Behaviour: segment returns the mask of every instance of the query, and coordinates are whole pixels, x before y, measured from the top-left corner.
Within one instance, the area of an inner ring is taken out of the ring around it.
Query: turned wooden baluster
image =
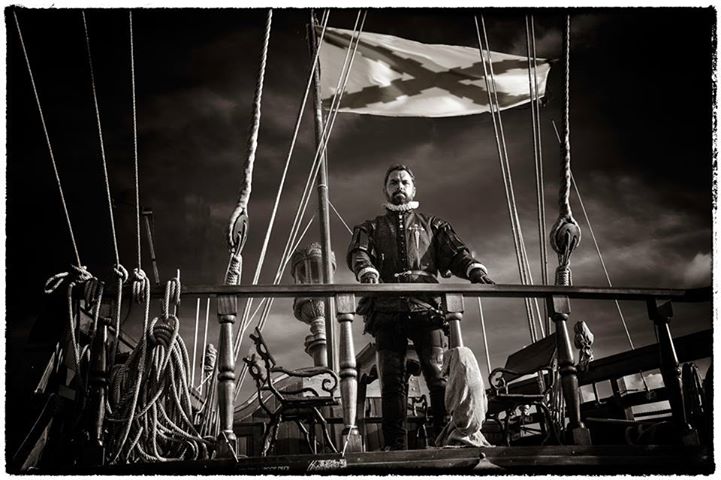
[[[218,296],[219,345],[217,361],[218,369],[218,396],[219,418],[218,457],[234,457],[237,450],[237,438],[233,431],[233,416],[234,412],[233,401],[235,386],[235,360],[233,352],[233,331],[237,313],[237,301],[236,297]]]
[[[555,326],[556,343],[558,366],[561,378],[561,387],[566,406],[566,414],[570,418],[566,430],[568,436],[567,441],[576,445],[591,445],[590,431],[586,428],[581,419],[580,407],[579,384],[572,346],[567,327],[567,323],[571,310],[569,298],[565,296],[555,296],[547,298],[547,305],[549,314]]]
[[[682,383],[682,373],[669,327],[670,319],[673,315],[671,302],[666,302],[660,305],[654,299],[646,301],[649,318],[653,321],[658,341],[660,358],[660,369],[672,412],[674,422],[684,445],[699,445],[700,439],[697,431],[689,424],[686,412]]]
[[[449,328],[449,347],[452,348],[464,346],[460,324],[463,318],[464,306],[464,300],[462,295],[458,294],[445,294],[446,318]]]
[[[340,294],[335,296],[336,316],[339,327],[339,376],[341,380],[341,393],[344,427],[342,434],[343,439],[344,451],[358,452],[362,451],[362,441],[356,425],[357,409],[357,399],[358,389],[356,363],[353,340],[352,325],[355,314],[355,298],[353,294]]]

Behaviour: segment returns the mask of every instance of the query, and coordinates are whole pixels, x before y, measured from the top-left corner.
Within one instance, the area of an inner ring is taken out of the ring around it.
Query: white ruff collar
[[[388,210],[395,212],[404,212],[412,210],[418,208],[420,202],[416,201],[412,201],[405,204],[397,205],[390,203],[384,203],[383,206]]]

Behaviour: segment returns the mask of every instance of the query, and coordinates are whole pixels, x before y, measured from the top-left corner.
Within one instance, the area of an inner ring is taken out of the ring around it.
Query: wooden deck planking
[[[41,472],[37,473],[169,474],[175,473],[190,474],[273,474],[330,473],[340,474],[383,473],[416,473],[426,471],[438,474],[446,473],[513,474],[525,473],[564,474],[570,473],[605,474],[631,473],[636,474],[691,474],[710,473],[714,471],[713,459],[707,449],[672,446],[545,446],[541,447],[509,447],[432,449],[386,452],[350,453],[343,457],[339,454],[300,455],[242,458],[237,462],[222,460],[195,462],[172,462],[137,465],[118,465],[99,468],[73,468],[72,472]]]

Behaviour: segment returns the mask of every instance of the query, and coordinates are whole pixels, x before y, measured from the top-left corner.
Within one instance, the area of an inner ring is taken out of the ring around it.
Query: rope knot
[[[147,293],[149,289],[149,281],[144,271],[140,268],[135,268],[133,271],[133,280],[132,289],[133,297],[135,302],[140,304],[146,302],[148,296]]]
[[[71,265],[71,270],[68,272],[62,272],[54,275],[45,282],[44,289],[44,293],[49,294],[53,293],[63,282],[67,280],[72,282],[74,284],[84,283],[93,278],[92,274],[83,266]]]
[[[129,277],[128,270],[119,263],[114,266],[114,271],[121,281],[122,284],[126,283]]]
[[[89,280],[94,278],[92,274],[88,271],[86,267],[81,265],[71,265],[71,269],[74,277],[73,281],[77,283],[83,283]]]

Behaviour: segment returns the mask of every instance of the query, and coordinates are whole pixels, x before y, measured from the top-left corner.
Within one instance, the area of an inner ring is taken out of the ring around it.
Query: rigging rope
[[[295,232],[291,234],[281,258],[286,258],[291,255],[292,250],[288,251],[288,246],[292,244],[294,239],[297,234],[300,220],[304,216],[311,192],[311,184],[314,180],[321,165],[321,157],[326,154],[327,143],[333,128],[343,94],[345,90],[349,76],[350,69],[356,54],[367,13],[363,11],[362,18],[359,10],[354,27],[354,35],[349,46],[335,91],[340,93],[333,98],[330,109],[330,114],[326,120],[315,155],[312,168],[304,190],[304,196],[301,200],[302,207],[296,213],[294,221]],[[258,323],[258,327],[262,331],[273,303],[271,299],[267,304]],[[235,396],[237,397],[247,372],[247,366],[243,363],[239,382],[237,382]],[[276,282],[279,282],[282,275],[282,270],[280,264],[276,277]],[[248,322],[243,330],[248,327]]]
[[[259,70],[253,104],[253,116],[247,146],[247,157],[244,165],[243,180],[238,202],[230,218],[228,230],[228,239],[231,249],[233,249],[238,239],[233,236],[234,225],[241,215],[246,212],[252,188],[252,177],[257,148],[261,116],[261,106],[265,74],[272,21],[272,14],[273,10],[269,8],[267,16]]]
[[[539,233],[539,242],[541,261],[541,273],[543,285],[548,283],[546,238],[545,211],[545,200],[543,176],[542,147],[540,121],[540,100],[538,92],[537,63],[537,58],[535,46],[535,33],[533,16],[526,15],[525,22],[527,43],[529,88],[531,99],[532,128],[537,202]]]
[[[507,176],[511,203],[520,249],[520,254],[522,265],[522,270],[525,277],[525,284],[534,284],[529,262],[515,198],[515,194],[508,155],[508,150],[506,144],[496,86],[493,63],[490,56],[490,47],[486,32],[484,21],[482,17],[484,38],[488,55],[488,63],[490,74],[490,80],[491,88],[498,118],[498,124],[500,128],[500,138],[503,146],[505,170]],[[536,318],[532,314],[530,319],[533,329],[535,330],[534,318],[538,319],[539,329],[542,335],[544,335],[538,301],[535,297],[533,300],[528,299],[529,308],[533,312],[531,306],[535,304],[535,310]],[[535,339],[539,339],[537,333],[534,334]]]
[[[303,99],[297,115],[293,134],[274,202],[273,208],[269,220],[255,272],[253,278],[252,284],[257,284],[259,279],[261,270],[264,263],[268,245],[273,228],[291,160],[299,132],[302,116],[312,84],[313,73],[317,66],[320,52],[316,52],[309,75]],[[250,298],[246,300],[240,324],[241,328],[239,330],[234,341],[235,345],[240,343],[242,336],[240,332],[247,321],[249,311],[254,300]],[[325,10],[323,17],[323,30],[320,38],[324,35],[329,16],[328,10]]]
[[[138,143],[137,122],[136,99],[135,76],[134,45],[132,10],[129,13],[129,27],[130,49],[131,73],[132,108],[133,128],[134,162],[134,168],[136,215],[137,249],[138,257],[138,265],[137,270],[142,271],[141,246],[140,213],[139,179],[138,156]]]
[[[75,266],[79,268],[83,268],[74,234],[66,201],[64,195],[62,186],[51,143],[45,119],[31,66],[16,11],[12,10],[21,46],[24,56],[39,114],[52,165],[64,213],[68,228],[76,262]]]
[[[82,16],[87,50],[93,100],[94,105],[99,138],[100,150],[105,188],[108,205],[110,223],[115,257],[114,273],[116,274],[118,283],[116,296],[115,319],[115,339],[112,346],[111,353],[111,363],[113,362],[117,353],[119,341],[121,334],[121,327],[120,323],[122,299],[122,287],[128,278],[128,272],[120,262],[118,244],[112,203],[104,142],[99,107],[97,96],[97,91],[92,58],[89,34],[85,12],[86,11],[82,11]]]
[[[582,198],[573,174],[571,174],[571,181],[578,200],[592,239],[609,287],[614,287],[607,269],[590,221],[590,219],[585,208]],[[617,299],[613,299],[616,307],[631,349],[636,350],[633,342],[624,316],[619,303]],[[560,144],[561,140],[554,121],[552,123]]]
[[[483,31],[483,40],[481,36],[477,18],[474,18],[484,72],[484,77],[494,129],[495,136],[506,196],[517,262],[522,284],[532,284],[532,278],[530,278],[530,269],[525,252],[525,244],[523,240],[520,223],[515,202],[515,198],[507,155],[507,151],[501,115],[495,85],[495,80],[490,52],[485,26],[484,18],[481,14],[481,23]],[[531,341],[535,342],[537,338],[531,301],[526,297],[525,302]],[[540,311],[536,300],[536,310],[540,316]]]
[[[68,272],[62,272],[54,275],[47,280],[44,286],[45,294],[52,294],[65,280],[67,284],[67,299],[69,326],[69,332],[71,339],[74,365],[83,391],[87,386],[87,378],[83,378],[80,366],[81,361],[89,350],[86,345],[81,352],[76,333],[77,324],[74,320],[78,310],[73,306],[73,290],[76,286],[83,285],[88,286],[93,282],[93,287],[97,287],[97,280],[82,264],[66,201],[49,134],[33,73],[18,17],[16,11],[12,11],[17,29],[19,38],[40,118],[44,136],[48,149],[52,167],[71,241],[76,263]],[[86,290],[86,305],[90,305],[93,299],[93,292],[102,294],[102,288],[91,288]],[[51,359],[59,362],[60,355],[54,355]],[[97,301],[95,319],[99,312],[99,301]]]
[[[320,161],[327,147],[327,142],[333,128],[341,98],[346,86],[349,75],[350,68],[356,53],[360,35],[362,31],[365,20],[365,12],[359,26],[358,25],[361,15],[359,11],[354,28],[354,32],[358,29],[358,35],[354,44],[347,52],[341,73],[335,90],[341,92],[340,95],[335,96],[331,105],[331,114],[326,120],[321,137],[320,143],[317,147],[310,174],[307,178],[303,196],[300,203],[294,219],[290,237],[287,242],[283,253],[281,256],[281,262],[293,251],[288,249],[295,241],[299,232],[300,222],[305,213],[311,192],[311,186],[316,176],[321,165]],[[276,274],[276,281],[280,282],[281,268],[279,263],[279,268]],[[249,323],[245,321],[241,330],[241,338]],[[264,311],[264,319],[269,313],[269,305]]]
[[[545,197],[543,165],[543,151],[541,137],[540,106],[540,99],[536,92],[536,123],[538,134],[538,154],[539,162],[538,166],[540,183],[540,217],[541,234],[543,239],[542,244],[542,280],[544,284],[548,285],[548,264],[546,223],[545,202]],[[533,16],[531,16],[531,35],[533,63],[533,74],[535,90],[538,92],[538,75],[535,30]],[[550,318],[546,314],[546,330],[550,335]]]
[[[311,165],[311,169],[307,178],[303,194],[294,218],[290,233],[285,245],[284,250],[280,257],[279,265],[274,283],[279,283],[280,280],[279,275],[284,258],[290,255],[289,247],[294,243],[299,231],[301,221],[308,203],[311,191],[310,188],[320,166],[320,157],[324,152],[323,147],[325,144],[325,135],[328,131],[329,119],[327,119],[321,139],[321,141],[317,147],[315,156]],[[236,359],[239,351],[243,336],[249,325],[248,315],[251,303],[251,298],[246,303],[245,308],[240,327],[235,339],[235,345]],[[303,102],[301,107],[304,107],[311,86],[315,68],[317,68],[317,62],[319,55],[319,51],[317,51],[314,60],[313,68],[311,69]],[[329,16],[326,10],[323,19],[323,31],[324,33]],[[302,114],[303,110],[300,110],[296,124],[296,134]],[[264,313],[267,317],[272,300],[266,306]],[[343,66],[343,72],[348,64],[348,53]],[[354,29],[355,30],[358,24],[359,12]],[[341,75],[337,88],[339,88],[343,75]],[[259,275],[259,269],[255,271]],[[334,108],[335,102],[331,107]],[[244,364],[241,368],[245,368]]]
[[[581,241],[581,231],[571,212],[570,198],[571,184],[570,117],[570,16],[566,15],[566,26],[563,31],[564,64],[564,101],[563,129],[564,141],[562,145],[561,166],[561,174],[559,194],[559,215],[551,230],[550,238],[552,247],[558,256],[559,265],[556,270],[555,285],[568,286],[572,285],[572,275],[570,267],[570,256]],[[594,337],[584,320],[579,320],[574,326],[574,344],[579,350],[578,369],[585,371],[593,357],[592,345]]]
[[[282,262],[282,266],[274,279],[274,284],[279,284],[288,263],[292,257],[292,253],[296,250],[308,231],[315,217],[315,214],[309,221],[292,249]],[[267,317],[275,299],[266,297],[262,299],[249,319],[246,325],[250,325],[262,306],[264,309],[261,315],[261,319],[258,324],[261,331],[265,323],[262,319]],[[234,398],[237,398],[247,373],[247,368],[244,362],[239,376],[239,380],[236,384],[236,388]],[[236,360],[240,353],[241,342],[238,342],[234,347],[234,355]],[[242,338],[242,334],[239,338]]]
[[[341,215],[331,201],[329,200],[328,202],[332,209],[334,211],[338,218],[349,233],[350,234],[352,235],[352,231]]]

